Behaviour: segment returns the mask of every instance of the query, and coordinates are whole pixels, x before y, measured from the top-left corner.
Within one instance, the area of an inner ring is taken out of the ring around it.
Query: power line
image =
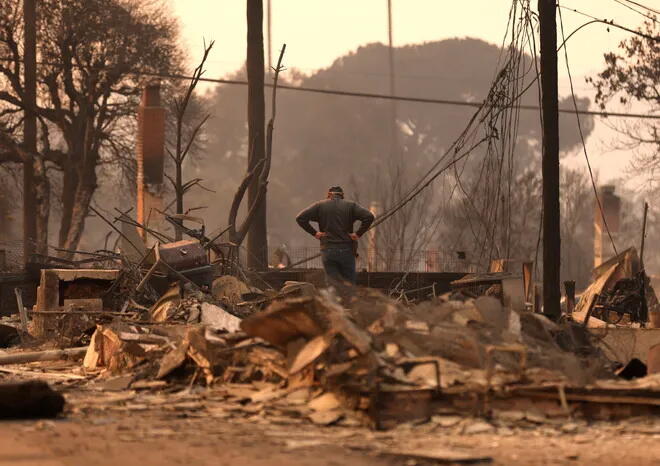
[[[657,22],[656,18],[653,17],[641,11],[640,11],[633,7],[625,3],[624,3],[620,0],[613,0],[613,1],[626,8],[654,22]]]
[[[308,87],[284,85],[278,84],[278,89],[324,94],[354,97],[371,98],[409,102],[462,106],[476,108],[480,108],[484,102],[477,102],[463,101],[448,99],[439,99],[404,96],[392,96],[385,94],[368,93],[364,92],[346,91]],[[584,110],[578,110],[579,114],[604,117],[625,117],[647,119],[660,119],[660,115],[618,112],[607,112]],[[247,81],[210,78],[200,78],[200,81],[232,85],[247,85]],[[156,73],[138,73],[137,74],[147,76],[171,79],[190,79],[190,77],[178,74]],[[520,105],[519,108],[523,110],[531,110],[538,111],[540,107],[531,105]],[[559,112],[563,113],[574,114],[574,109],[561,109],[560,107]],[[273,85],[266,82],[265,87],[270,87]]]
[[[382,94],[319,88],[286,85],[278,83],[278,89],[293,91],[352,97],[380,99],[407,102],[434,104],[479,108],[483,107],[483,102],[474,102],[449,99],[441,99],[405,96],[394,96],[386,94]],[[632,118],[643,119],[660,119],[660,114],[651,114],[582,110],[578,110],[578,114],[602,117]],[[129,74],[167,79],[174,79],[189,80],[193,77],[182,74],[172,73],[159,73],[134,70],[128,72]],[[208,78],[200,77],[199,81],[211,83],[231,85],[248,85],[248,81],[217,78]],[[537,77],[517,96],[505,107],[511,107],[528,90],[538,77]],[[519,109],[538,111],[541,107],[532,105],[519,105]],[[565,109],[560,108],[559,113],[574,114],[574,109]],[[39,62],[38,65],[63,66],[59,63]],[[18,60],[11,58],[0,58],[0,61],[14,62]],[[264,83],[265,87],[272,87],[273,83]]]
[[[596,17],[590,14],[581,11],[574,8],[566,7],[559,5],[559,8],[567,10],[581,15],[592,19],[598,22],[614,27],[624,30],[631,33],[645,38],[652,41],[656,42],[660,42],[660,36],[655,36],[655,37],[637,30],[632,29],[614,22],[614,20],[608,20]]]
[[[630,3],[640,7],[657,14],[660,14],[660,11],[654,9],[650,7],[648,7],[638,2],[631,0],[623,0],[626,1],[628,3]]]
[[[577,112],[577,102],[573,88],[573,82],[568,58],[567,47],[564,47],[564,54],[571,92],[572,99],[575,110],[578,130],[582,144],[583,150],[589,173],[594,193],[601,216],[604,225],[613,248],[615,255],[619,255],[617,249],[609,228],[595,182],[592,169],[590,162],[582,129],[580,118]],[[558,10],[560,22],[560,28],[563,39],[564,33],[563,20],[560,7]]]

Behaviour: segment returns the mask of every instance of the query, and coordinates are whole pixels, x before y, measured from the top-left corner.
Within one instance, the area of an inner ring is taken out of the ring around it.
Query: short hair
[[[331,193],[333,193],[344,194],[343,189],[339,186],[334,186],[330,188],[329,188],[328,192]]]

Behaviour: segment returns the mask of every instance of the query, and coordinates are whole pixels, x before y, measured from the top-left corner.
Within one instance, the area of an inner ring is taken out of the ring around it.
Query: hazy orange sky
[[[287,43],[286,65],[308,72],[328,66],[338,57],[354,50],[362,44],[387,41],[387,0],[272,0],[272,48],[275,56],[282,43]],[[497,44],[502,43],[511,2],[507,0],[393,0],[393,38],[395,46],[460,37],[473,37]],[[246,39],[245,0],[169,0],[180,21],[184,43],[193,65],[201,53],[203,39],[217,41],[207,67],[207,77],[221,77],[241,67],[245,59]],[[613,50],[629,33],[600,24],[593,24],[577,33],[567,46],[576,92],[582,95],[594,95],[583,79],[603,69],[603,53]],[[586,146],[603,182],[618,177],[629,159],[629,154],[609,151],[611,141],[616,134],[597,119],[595,129]],[[645,18],[612,0],[565,0],[560,4],[636,29]],[[571,11],[563,10],[564,25],[567,35],[588,19]],[[567,95],[570,91],[562,54],[559,65],[561,95]],[[564,162],[573,165],[585,165],[582,153]],[[660,0],[645,0],[645,4],[653,8],[660,8]],[[268,0],[264,0],[264,10]]]

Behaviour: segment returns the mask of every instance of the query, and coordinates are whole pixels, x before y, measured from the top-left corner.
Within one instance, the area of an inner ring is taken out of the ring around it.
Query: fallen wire
[[[485,142],[489,141],[487,155],[492,155],[491,151],[494,146],[490,142],[499,138],[500,134],[509,141],[509,161],[513,156],[513,147],[516,142],[511,139],[516,132],[512,133],[507,128],[512,125],[512,115],[507,115],[507,110],[515,106],[518,110],[523,107],[520,104],[520,98],[533,82],[522,91],[509,100],[508,96],[513,90],[510,83],[521,81],[524,76],[519,76],[519,67],[522,61],[516,54],[521,55],[520,51],[516,52],[518,39],[523,28],[519,26],[515,31],[515,14],[518,0],[513,3],[510,18],[512,26],[512,44],[509,48],[510,55],[503,66],[496,75],[485,100],[478,105],[478,110],[473,114],[466,127],[459,136],[433,165],[418,180],[397,203],[380,216],[369,228],[374,228],[391,218],[408,204],[442,174],[460,161],[468,157],[480,146]],[[491,227],[486,226],[487,233],[493,231],[484,238],[495,235],[499,194],[503,180],[501,176],[496,183],[497,195],[484,197],[485,201],[490,202],[494,197],[496,209],[489,221]],[[468,141],[476,137],[476,131],[483,123],[486,134],[467,149],[463,150]],[[290,269],[319,257],[320,253],[289,265],[284,270]],[[499,171],[501,172],[504,165],[505,146],[508,142],[502,141],[503,147],[499,159]],[[442,162],[453,152],[458,155],[441,167]],[[488,206],[484,206],[483,212],[489,211]],[[495,129],[498,124],[501,130]],[[512,73],[515,77],[511,78]]]

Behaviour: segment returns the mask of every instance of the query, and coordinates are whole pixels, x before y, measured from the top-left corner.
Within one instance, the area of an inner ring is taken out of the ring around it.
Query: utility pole
[[[389,90],[390,96],[395,96],[395,70],[394,59],[393,36],[392,5],[392,0],[387,0],[388,28],[388,55],[389,77]],[[397,105],[395,100],[391,100],[391,105],[391,154],[394,155],[398,153],[398,149],[397,126],[396,122],[397,116]]]
[[[272,28],[271,5],[271,0],[267,0],[267,31],[268,53],[268,72],[270,76],[272,73],[272,31],[271,26]]]
[[[390,95],[394,95],[395,91],[394,64],[393,35],[392,12],[392,0],[387,0],[388,18],[388,48],[389,60],[389,75]]]
[[[30,158],[23,165],[24,180],[23,189],[23,247],[24,263],[26,266],[35,250],[34,243],[37,237],[36,206],[36,196],[34,186],[34,169],[32,161],[32,154],[36,153],[37,147],[36,90],[36,0],[24,0],[23,4],[24,28],[24,117],[24,147]]]
[[[264,86],[264,51],[263,28],[263,0],[247,0],[247,61],[248,97],[248,170],[252,171],[259,162],[265,158],[265,109]],[[256,270],[266,270],[268,265],[268,257],[266,211],[266,199],[265,196],[257,211],[249,230],[247,247],[248,255],[247,260],[248,268]],[[255,175],[248,190],[248,205],[252,206],[258,196],[259,184],[259,177]]]
[[[555,320],[559,318],[561,313],[560,304],[561,295],[560,280],[560,254],[561,250],[560,237],[559,169],[558,94],[556,0],[538,0],[540,31],[540,50],[542,101],[543,135],[542,167],[543,187],[543,297],[544,314]]]

